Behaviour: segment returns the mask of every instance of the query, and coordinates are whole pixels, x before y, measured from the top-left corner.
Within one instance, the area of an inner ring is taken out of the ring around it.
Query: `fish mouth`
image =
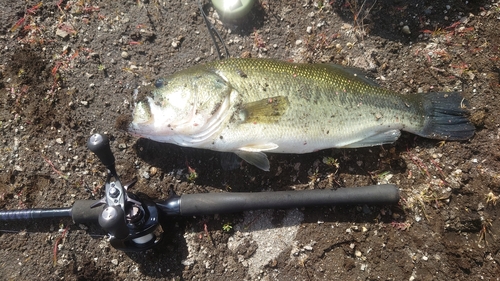
[[[173,143],[182,146],[199,146],[212,141],[213,138],[222,127],[223,123],[230,118],[233,113],[230,108],[231,102],[230,95],[228,95],[214,108],[200,110],[194,103],[181,112],[172,109],[168,110],[160,104],[156,104],[153,99],[148,97],[146,100],[137,102],[132,115],[132,120],[127,123],[127,131],[133,136],[151,139],[156,141]]]
[[[126,126],[126,130],[133,135],[138,136],[146,135],[153,131],[152,126],[154,122],[154,118],[151,112],[150,103],[146,99],[141,101],[137,102],[135,106],[133,111],[132,118],[127,120],[128,122],[121,126]]]
[[[151,97],[146,97],[141,100],[136,102],[132,116],[132,120],[127,123],[127,131],[131,134],[138,137],[144,137],[152,139],[163,138],[167,138],[179,134],[187,134],[191,123],[196,123],[196,110],[195,106],[187,110],[182,114],[174,110],[170,107],[165,108],[164,105],[157,102]],[[200,119],[198,123],[202,123]]]

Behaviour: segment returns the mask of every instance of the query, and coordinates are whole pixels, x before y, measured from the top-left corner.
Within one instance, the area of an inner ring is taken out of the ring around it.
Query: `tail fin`
[[[458,92],[450,92],[446,93],[429,93],[424,96],[424,108],[427,120],[425,127],[418,135],[428,138],[448,140],[466,140],[470,138],[474,135],[475,127],[468,119],[469,113],[466,108],[467,103]]]

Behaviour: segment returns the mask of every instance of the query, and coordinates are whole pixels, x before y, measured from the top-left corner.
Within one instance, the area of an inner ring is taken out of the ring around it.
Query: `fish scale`
[[[383,88],[364,76],[360,70],[332,64],[299,64],[267,59],[227,59],[199,65],[180,71],[169,77],[165,77],[160,84],[136,103],[133,120],[129,127],[131,133],[158,141],[193,147],[222,151],[234,152],[248,162],[264,170],[269,170],[269,163],[264,152],[283,153],[306,153],[333,147],[363,147],[395,142],[403,130],[428,138],[455,140],[466,140],[474,135],[474,126],[469,122],[463,100],[459,93],[400,94]]]

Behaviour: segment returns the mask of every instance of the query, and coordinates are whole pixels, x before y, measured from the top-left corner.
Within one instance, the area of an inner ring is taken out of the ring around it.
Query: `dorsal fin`
[[[342,72],[347,78],[352,79],[359,79],[357,80],[368,84],[375,87],[380,87],[377,82],[373,79],[368,77],[366,73],[361,69],[353,67],[344,66],[336,64],[328,64],[328,66],[334,69],[334,70],[338,72]]]

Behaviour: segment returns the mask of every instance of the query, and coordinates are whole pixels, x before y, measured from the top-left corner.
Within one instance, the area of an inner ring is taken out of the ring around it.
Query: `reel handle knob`
[[[109,142],[109,138],[105,135],[100,134],[96,133],[89,138],[87,145],[88,147],[100,160],[111,172],[114,175],[116,175],[115,165],[114,167],[115,160],[114,156],[111,150]]]
[[[125,239],[129,234],[129,229],[126,222],[125,217],[124,211],[118,206],[107,206],[102,212],[98,220],[101,227],[115,238],[121,240]]]

